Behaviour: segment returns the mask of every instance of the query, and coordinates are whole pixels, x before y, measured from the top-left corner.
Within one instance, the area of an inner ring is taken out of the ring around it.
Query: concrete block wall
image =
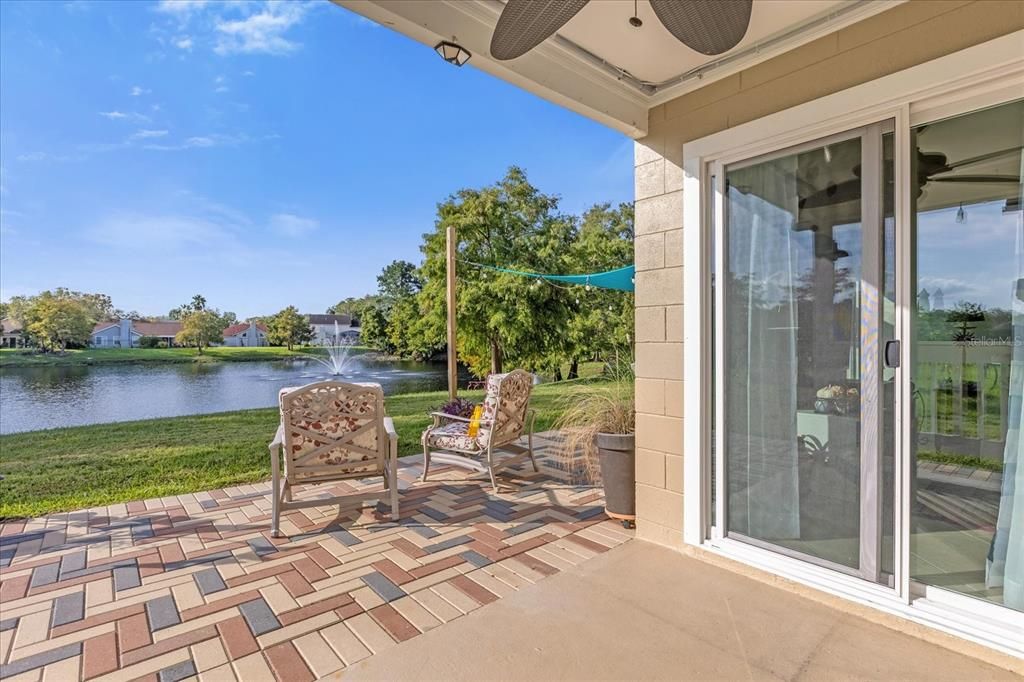
[[[682,545],[683,501],[683,457],[701,453],[683,453],[683,429],[688,427],[683,412],[683,281],[683,193],[682,152],[684,143],[1024,28],[1024,3],[1013,0],[913,0],[651,109],[648,136],[635,144],[636,239],[635,244],[636,282],[637,530],[639,538],[670,546]]]

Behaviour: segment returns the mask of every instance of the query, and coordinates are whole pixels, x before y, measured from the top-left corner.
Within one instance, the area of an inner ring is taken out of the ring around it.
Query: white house
[[[176,334],[181,331],[182,325],[177,321],[159,321],[153,322],[135,321],[128,319],[102,322],[94,326],[89,345],[99,348],[127,348],[139,346],[139,340],[143,337],[155,337],[168,346],[174,346]]]
[[[7,348],[13,348],[24,347],[26,343],[26,338],[24,335],[22,325],[12,318],[5,318],[0,321],[0,347]]]
[[[309,314],[305,316],[310,324],[313,334],[311,345],[327,345],[357,341],[359,337],[359,328],[352,325],[352,320],[349,315],[321,314]]]
[[[227,327],[223,332],[223,345],[233,347],[243,347],[268,346],[267,333],[267,328],[263,323],[253,322],[248,323],[240,323]]]

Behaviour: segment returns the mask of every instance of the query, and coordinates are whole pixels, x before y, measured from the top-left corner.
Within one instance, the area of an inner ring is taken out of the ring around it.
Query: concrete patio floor
[[[449,625],[350,667],[337,679],[356,680],[786,680],[1019,680],[1014,673],[785,590],[652,544],[634,540]]]

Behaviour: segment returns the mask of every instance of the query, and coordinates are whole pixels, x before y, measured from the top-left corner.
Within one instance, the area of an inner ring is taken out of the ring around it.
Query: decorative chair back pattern
[[[327,381],[311,384],[281,396],[280,405],[284,434],[286,479],[291,483],[323,477],[335,478],[351,474],[353,478],[383,473],[388,445],[383,426],[385,414],[383,390],[379,387]]]
[[[481,427],[476,440],[482,449],[490,445],[496,447],[517,439],[523,434],[533,382],[533,376],[524,370],[518,369],[506,374],[496,374],[488,377]]]

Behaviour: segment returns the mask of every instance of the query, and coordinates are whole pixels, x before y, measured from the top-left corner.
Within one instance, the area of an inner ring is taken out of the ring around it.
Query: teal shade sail
[[[532,278],[578,285],[588,285],[593,287],[630,292],[634,292],[634,282],[635,266],[631,265],[618,269],[602,272],[589,274],[557,275],[527,272],[475,263],[470,263],[475,266],[499,272]]]

